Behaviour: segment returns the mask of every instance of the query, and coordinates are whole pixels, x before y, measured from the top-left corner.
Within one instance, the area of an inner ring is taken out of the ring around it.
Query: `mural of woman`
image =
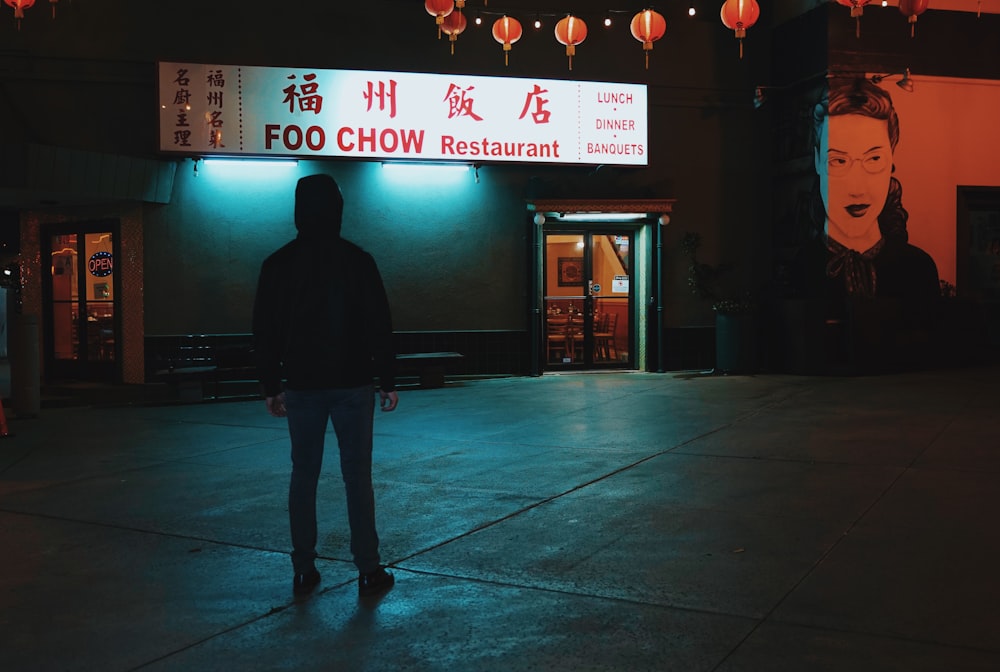
[[[865,298],[888,297],[899,299],[912,309],[941,295],[935,261],[926,252],[908,242],[907,224],[908,214],[902,204],[902,186],[894,176],[893,154],[900,137],[899,121],[889,93],[864,77],[830,79],[826,97],[814,107],[815,163],[822,205],[823,239],[826,249],[825,276],[839,294]]]
[[[792,297],[806,300],[801,326],[791,342],[802,333],[811,344],[798,365],[826,371],[882,371],[926,365],[938,356],[935,333],[941,293],[937,267],[931,255],[909,242],[907,227],[909,215],[902,203],[903,187],[895,175],[894,154],[900,138],[900,122],[889,93],[864,77],[834,77],[827,80],[819,102],[811,105],[812,154],[816,176],[806,224],[811,230],[790,266],[785,286]]]

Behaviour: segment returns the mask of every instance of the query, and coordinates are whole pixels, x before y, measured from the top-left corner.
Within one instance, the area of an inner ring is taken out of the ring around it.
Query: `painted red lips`
[[[864,217],[870,208],[870,204],[857,204],[853,205],[845,206],[845,209],[849,215],[855,218],[859,218]]]

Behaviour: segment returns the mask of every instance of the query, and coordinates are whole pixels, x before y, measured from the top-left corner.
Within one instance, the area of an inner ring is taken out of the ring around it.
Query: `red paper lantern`
[[[734,31],[735,36],[740,42],[740,58],[743,58],[743,45],[742,41],[746,34],[746,30],[753,26],[758,21],[760,10],[756,0],[725,0],[720,12],[722,23],[728,28]]]
[[[554,32],[557,41],[566,46],[566,52],[569,62],[569,70],[572,70],[572,58],[575,54],[575,46],[583,42],[587,35],[587,26],[583,20],[572,15],[569,15],[557,22]]]
[[[856,19],[856,36],[860,38],[860,18],[863,14],[863,8],[873,0],[835,0],[841,5],[851,8],[850,16]]]
[[[911,26],[911,37],[913,37],[915,32],[915,24],[919,15],[928,9],[929,0],[900,0],[898,8],[901,13],[908,17],[908,21]]]
[[[454,0],[424,0],[425,8],[428,14],[435,17],[436,24],[438,27],[438,37],[440,40],[444,19],[454,11]]]
[[[36,0],[4,0],[8,5],[14,8],[14,15],[17,21],[18,30],[20,30],[20,22],[24,17],[23,10],[32,7]]]
[[[521,37],[523,32],[520,22],[514,18],[505,15],[495,21],[492,28],[492,35],[497,42],[503,45],[503,49],[505,58],[505,65],[508,65],[508,57],[512,44],[516,43]]]
[[[665,34],[666,24],[664,17],[654,10],[647,9],[633,16],[630,27],[633,37],[643,43],[643,49],[645,53],[646,69],[648,68],[649,51],[653,50],[653,42],[657,41]]]
[[[457,38],[467,27],[467,20],[462,12],[453,12],[445,18],[441,28],[442,31],[449,36],[449,40],[451,44],[451,54],[454,55],[454,49]]]

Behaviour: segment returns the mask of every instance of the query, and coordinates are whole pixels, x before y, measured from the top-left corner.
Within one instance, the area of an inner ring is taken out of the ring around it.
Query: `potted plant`
[[[709,302],[716,316],[716,371],[723,373],[754,373],[757,367],[757,315],[758,303],[750,291],[724,294],[719,288],[721,281],[733,267],[727,264],[714,266],[698,260],[698,250],[701,244],[700,234],[688,232],[681,238],[681,248],[689,260],[687,283],[692,293]]]

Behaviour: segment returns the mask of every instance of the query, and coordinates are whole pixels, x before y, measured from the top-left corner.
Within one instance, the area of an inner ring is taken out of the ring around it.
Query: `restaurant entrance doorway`
[[[120,295],[114,267],[118,257],[118,223],[105,221],[85,225],[59,224],[45,228],[42,237],[42,257],[50,259],[49,272],[42,274],[43,300],[45,315],[43,334],[45,372],[48,379],[61,380],[72,379],[93,381],[118,382],[118,303],[116,297]]]
[[[601,368],[663,371],[663,325],[662,268],[663,228],[669,224],[675,199],[596,199],[534,198],[527,202],[532,252],[529,334],[532,375],[542,375],[545,371],[603,369]],[[567,334],[560,334],[565,320]]]
[[[548,230],[544,232],[543,326],[544,350],[544,365],[547,370],[614,368],[635,368],[632,341],[634,308],[633,257],[635,229],[588,228],[581,230]]]

